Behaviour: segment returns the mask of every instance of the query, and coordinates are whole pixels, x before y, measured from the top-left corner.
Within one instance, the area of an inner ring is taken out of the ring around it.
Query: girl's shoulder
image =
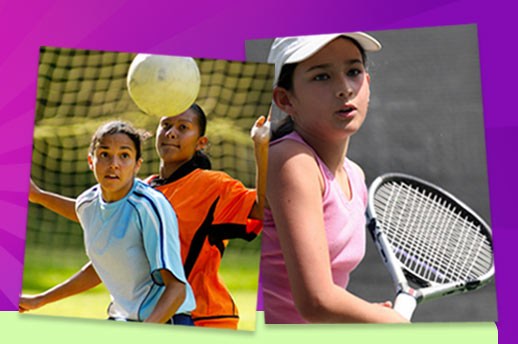
[[[234,178],[228,174],[222,171],[212,170],[202,170],[200,169],[196,177],[191,181],[198,186],[198,190],[204,190],[205,193],[211,190],[215,192],[224,193],[230,190],[241,190],[246,188],[243,183],[239,180]]]
[[[137,212],[142,213],[156,213],[159,217],[161,213],[166,213],[172,210],[170,203],[164,194],[158,190],[155,189],[144,182],[136,178],[135,183],[136,184],[131,193],[128,197],[128,201]]]
[[[319,182],[321,193],[323,193],[325,189],[324,171],[315,152],[305,142],[298,140],[286,139],[279,142],[274,145],[270,146],[268,159],[269,167],[268,182],[276,182],[284,183],[287,181],[298,181],[299,187],[305,185],[313,180]],[[272,170],[276,172],[271,174]]]
[[[78,209],[84,204],[90,203],[95,200],[99,198],[98,194],[100,190],[100,188],[99,184],[97,184],[93,186],[84,191],[78,196],[76,200],[75,205],[76,210]]]
[[[196,179],[197,182],[208,183],[218,182],[222,181],[231,180],[235,180],[231,176],[226,173],[222,171],[214,170],[198,169],[194,171],[193,170],[192,175],[193,179]]]
[[[313,158],[316,162],[316,154],[312,148],[295,132],[293,132],[285,136],[272,142],[269,148],[269,158],[278,159],[276,158],[284,159],[288,158],[292,156],[302,154],[309,158]]]
[[[160,202],[161,201],[165,198],[161,192],[155,189],[146,183],[146,182],[139,179],[135,179],[135,186],[132,188],[130,198],[131,196],[136,197],[149,198],[153,200],[157,198]]]
[[[318,167],[318,161],[313,151],[306,145],[300,142],[292,140],[285,140],[270,147],[269,152],[268,162],[273,170],[278,171],[283,167],[295,167],[306,168],[309,166],[313,166]]]

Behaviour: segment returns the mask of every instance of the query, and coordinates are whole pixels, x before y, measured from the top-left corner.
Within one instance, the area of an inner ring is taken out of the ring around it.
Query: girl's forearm
[[[320,293],[318,297],[314,298],[308,296],[303,300],[298,300],[297,305],[302,316],[308,321],[315,323],[399,323],[408,321],[395,311],[389,307],[366,301],[352,294],[345,290],[333,285],[329,291]]]
[[[91,262],[88,262],[80,271],[64,282],[38,295],[37,297],[40,303],[40,307],[45,305],[85,291],[95,287],[101,283],[101,281],[96,272]]]
[[[262,220],[263,218],[264,209],[266,197],[267,169],[268,159],[268,143],[264,144],[258,144],[254,144],[254,149],[256,161],[256,201],[250,213],[249,217],[255,219]]]
[[[254,142],[254,151],[256,170],[256,201],[250,212],[249,217],[254,219],[263,220],[263,215],[266,197],[267,170],[268,162],[268,154],[270,134],[270,113],[267,119],[262,116],[257,120],[251,132],[251,136]]]
[[[50,210],[75,222],[79,222],[78,218],[75,211],[75,199],[67,197],[54,193],[45,191],[38,188],[31,180],[30,190],[29,195],[29,199],[31,202],[39,204]]]

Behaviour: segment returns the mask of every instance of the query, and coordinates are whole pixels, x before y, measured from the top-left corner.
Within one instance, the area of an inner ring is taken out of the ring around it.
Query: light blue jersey
[[[124,198],[116,202],[106,203],[102,198],[101,187],[97,185],[83,192],[76,200],[76,211],[84,232],[84,241],[87,254],[100,278],[110,293],[112,301],[107,313],[112,317],[140,321],[146,319],[155,307],[165,288],[159,270],[164,269],[169,270],[177,279],[186,285],[186,297],[176,314],[192,311],[196,306],[192,290],[186,279],[181,259],[178,228],[176,217],[173,208],[163,194],[139,180],[135,179],[131,190]]]

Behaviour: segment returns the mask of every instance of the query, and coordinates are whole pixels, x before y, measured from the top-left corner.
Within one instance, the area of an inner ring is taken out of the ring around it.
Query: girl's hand
[[[267,119],[263,116],[259,117],[252,128],[250,133],[251,137],[255,144],[262,145],[267,145],[269,142],[271,134],[270,135],[271,112],[271,106],[269,112]]]
[[[22,313],[27,311],[36,309],[41,307],[41,300],[39,296],[37,295],[21,295],[19,301],[19,312]]]
[[[410,323],[410,321],[404,317],[398,312],[392,308],[392,302],[388,301],[381,303],[374,303],[378,306],[381,307],[380,312],[382,312],[386,313],[385,318],[386,316],[386,322],[397,323]]]

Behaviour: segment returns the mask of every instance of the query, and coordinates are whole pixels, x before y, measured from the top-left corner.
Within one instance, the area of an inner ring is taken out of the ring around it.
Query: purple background
[[[517,13],[510,1],[461,1],[433,0],[425,2],[409,1],[318,1],[318,8],[313,1],[304,0],[279,2],[272,0],[248,3],[196,1],[179,3],[172,1],[154,1],[145,6],[143,1],[118,0],[106,1],[90,0],[86,5],[72,1],[52,0],[14,3],[0,0],[0,23],[2,38],[0,61],[0,79],[2,83],[0,102],[0,155],[2,166],[0,173],[0,203],[2,215],[0,225],[0,272],[2,279],[0,294],[0,310],[17,310],[17,300],[21,287],[27,201],[33,127],[39,47],[43,45],[87,49],[171,54],[223,59],[245,60],[245,40],[292,35],[361,30],[372,31],[377,30],[474,23],[478,25],[481,71],[490,195],[495,247],[496,278],[499,319],[498,325],[500,341],[511,342],[515,299],[510,296],[514,278],[511,253],[518,236],[517,221],[510,216],[515,208],[513,198],[505,194],[518,193],[518,185],[507,173],[518,168],[518,160],[514,153],[518,144],[518,117],[511,102],[516,96],[518,73],[513,63],[517,60],[513,23]]]

